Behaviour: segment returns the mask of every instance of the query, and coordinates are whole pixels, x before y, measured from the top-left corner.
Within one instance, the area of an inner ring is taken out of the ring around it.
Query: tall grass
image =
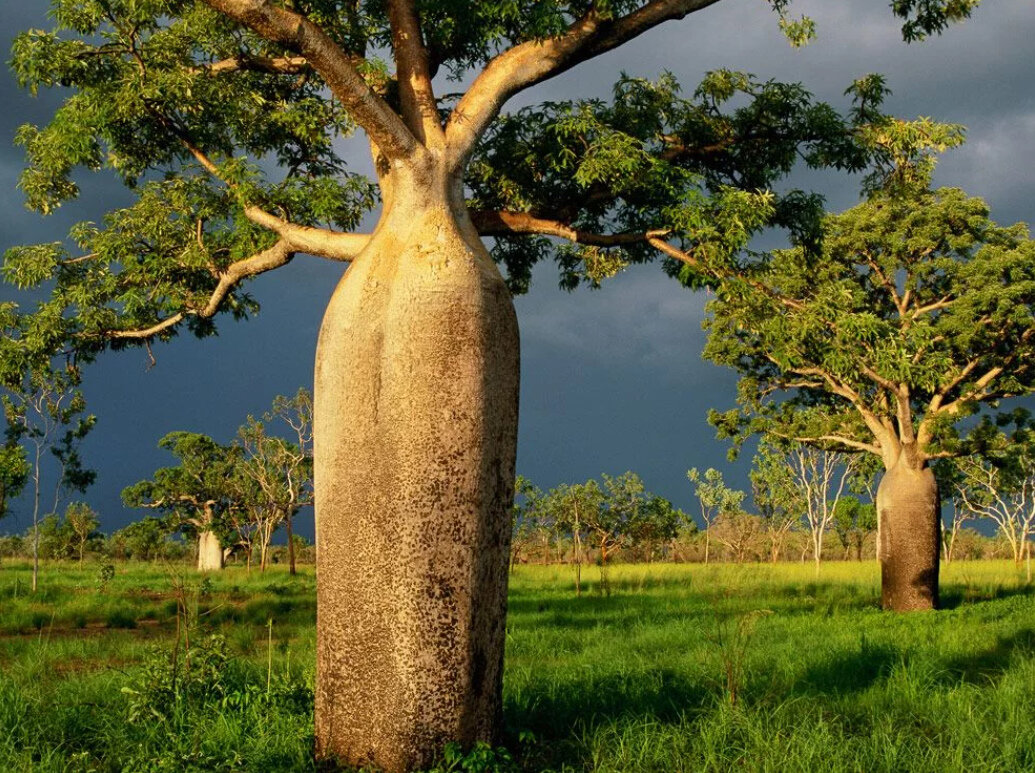
[[[879,611],[879,572],[874,564],[826,564],[817,580],[812,566],[688,566],[656,565],[615,566],[610,574],[611,596],[600,593],[590,570],[578,599],[569,568],[520,566],[512,576],[504,693],[508,742],[527,771],[813,771],[1014,771],[1035,769],[1035,596],[1022,575],[1007,562],[960,562],[944,568],[945,611],[896,616]],[[202,583],[158,566],[123,566],[101,592],[94,567],[48,566],[37,598],[18,589],[20,568],[11,562],[0,568],[0,770],[310,770],[312,742],[311,684],[314,658],[314,578],[311,572],[293,578],[276,568],[264,575],[231,569]],[[177,636],[176,582],[186,583],[193,595],[196,647],[217,633],[228,657],[219,689],[188,691],[174,702],[151,697]],[[146,721],[128,719],[150,700],[166,707]]]

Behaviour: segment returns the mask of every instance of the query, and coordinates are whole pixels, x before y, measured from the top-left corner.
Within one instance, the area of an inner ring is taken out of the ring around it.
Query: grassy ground
[[[873,564],[824,564],[818,581],[811,566],[628,566],[611,569],[611,596],[602,593],[592,568],[588,592],[575,598],[571,572],[563,567],[519,567],[512,579],[505,691],[509,743],[522,770],[584,771],[1015,771],[1035,769],[1035,593],[1010,564],[956,563],[943,569],[943,612],[895,616],[878,611],[878,573]],[[116,576],[102,586],[96,566],[47,566],[37,596],[28,595],[28,567],[8,561],[0,569],[0,771],[309,770],[312,739],[314,579],[311,569],[293,578],[277,567],[263,575],[233,569],[202,582],[185,567],[118,566]],[[185,634],[190,634],[190,671],[184,668]]]

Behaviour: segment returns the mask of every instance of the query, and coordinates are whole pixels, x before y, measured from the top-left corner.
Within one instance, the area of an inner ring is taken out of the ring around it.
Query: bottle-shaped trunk
[[[198,534],[198,556],[197,567],[198,571],[217,571],[222,569],[224,565],[223,558],[223,550],[218,537],[214,532],[205,530]]]
[[[927,466],[909,466],[904,455],[883,477],[877,492],[877,504],[879,523],[879,553],[882,572],[882,604],[885,609],[900,611],[922,610],[937,608],[940,541],[940,512],[937,485],[932,471]]]
[[[366,250],[351,265],[329,304],[320,333],[315,378],[315,475],[318,593],[316,755],[358,767],[369,765],[390,773],[427,767],[447,742],[499,741],[507,576],[515,466],[519,364],[518,326],[509,291],[462,211],[409,191],[404,202],[395,197]]]

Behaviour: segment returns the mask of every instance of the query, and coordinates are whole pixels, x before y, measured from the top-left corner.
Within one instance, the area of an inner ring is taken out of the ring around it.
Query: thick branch
[[[388,10],[397,70],[397,78],[403,118],[413,134],[423,143],[441,145],[444,141],[444,133],[440,122],[437,104],[433,91],[428,52],[422,38],[418,16],[412,0],[388,0]]]
[[[518,92],[557,75],[588,59],[608,51],[668,20],[680,19],[719,0],[653,0],[632,13],[616,19],[603,19],[594,8],[575,22],[562,35],[518,44],[491,60],[455,108],[449,119],[446,130],[447,141],[451,148],[453,169],[461,168],[485,130],[496,116],[505,101]]]
[[[272,74],[286,74],[295,75],[309,70],[309,63],[305,57],[297,56],[271,57],[250,55],[241,53],[237,56],[192,67],[189,71],[195,73],[203,72],[217,74],[240,71],[244,70]]]
[[[333,94],[389,159],[404,159],[418,150],[418,143],[399,116],[367,85],[347,54],[318,26],[296,12],[276,6],[264,0],[203,0],[207,5],[251,29],[264,38],[298,52],[307,60],[327,84]]]
[[[831,434],[809,437],[805,437],[784,435],[771,430],[771,434],[804,443],[817,443],[826,442],[837,443],[851,449],[872,453],[878,456],[882,454],[882,449],[877,444],[870,444],[837,435]]]
[[[292,251],[305,253],[334,260],[351,261],[359,254],[369,241],[369,235],[339,232],[327,229],[296,225],[273,215],[255,206],[247,206],[244,211],[249,220],[278,234],[290,247]]]
[[[480,235],[485,236],[499,236],[517,234],[538,234],[566,239],[573,242],[592,246],[611,247],[628,244],[648,242],[669,232],[665,229],[643,232],[630,232],[614,234],[599,234],[574,228],[562,221],[538,217],[529,213],[505,211],[472,211],[471,218]]]
[[[974,386],[955,400],[942,406],[939,412],[954,416],[967,403],[989,399],[993,396],[993,392],[987,389],[990,383],[1004,371],[1003,366],[997,366],[990,369],[974,382]]]

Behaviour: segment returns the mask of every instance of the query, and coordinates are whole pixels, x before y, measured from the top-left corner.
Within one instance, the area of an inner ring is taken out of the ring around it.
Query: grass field
[[[818,581],[811,566],[623,566],[612,568],[610,597],[594,585],[578,599],[566,567],[518,567],[512,578],[505,687],[508,742],[521,771],[1035,771],[1035,592],[1009,563],[978,562],[943,567],[943,612],[897,616],[878,611],[878,571],[873,564],[824,564]],[[0,771],[311,770],[315,597],[312,570],[291,578],[279,567],[263,575],[232,569],[203,581],[186,568],[123,564],[101,589],[97,566],[47,566],[37,596],[28,595],[28,566],[11,562],[0,567]],[[190,669],[185,668],[184,639],[190,635]]]

